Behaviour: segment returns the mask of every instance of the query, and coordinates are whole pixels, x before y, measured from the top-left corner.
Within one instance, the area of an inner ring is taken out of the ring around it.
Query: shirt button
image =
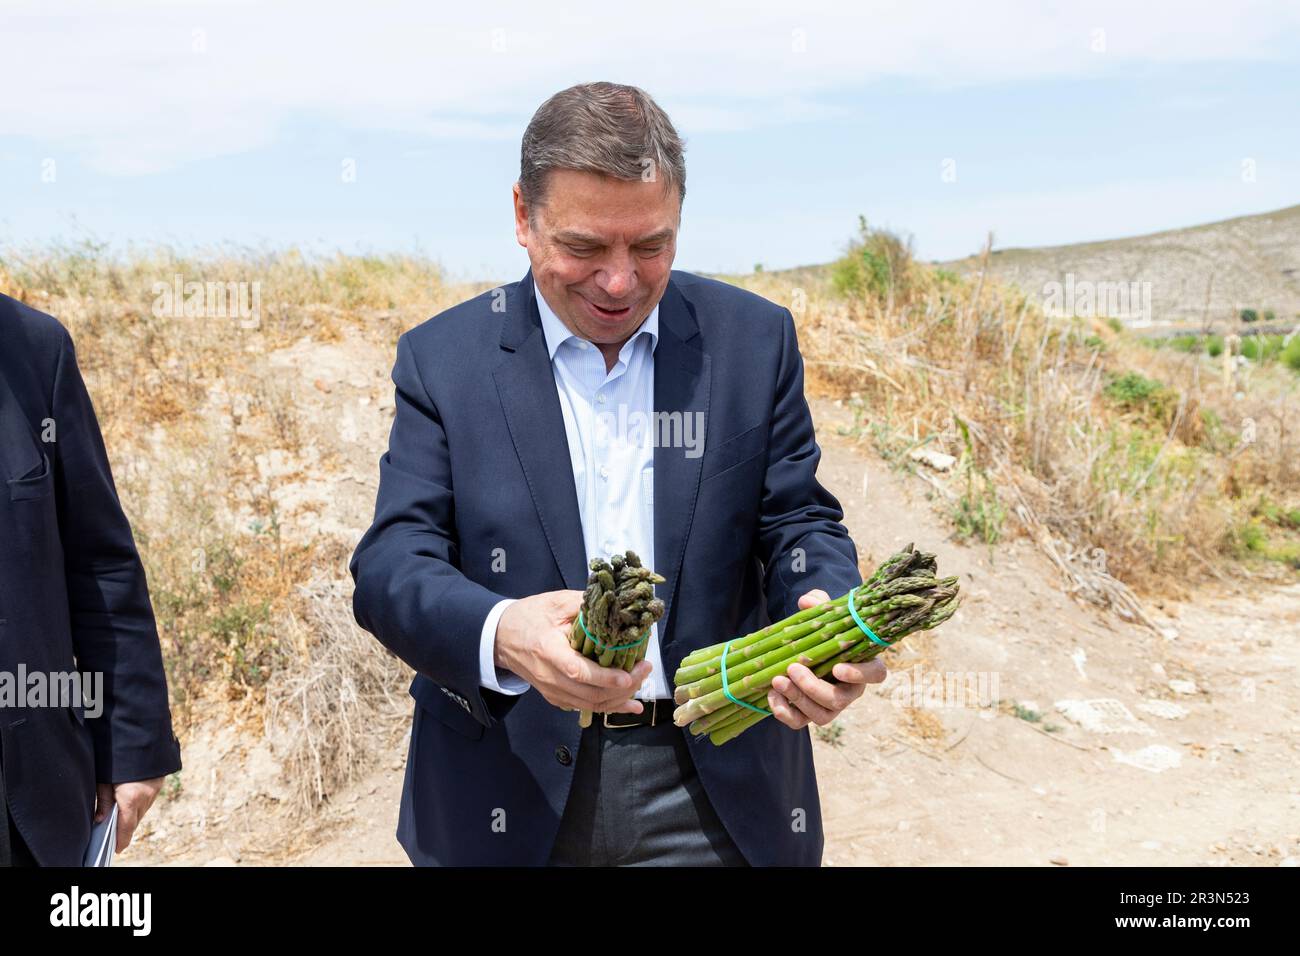
[[[572,754],[568,747],[561,745],[555,749],[555,759],[563,766],[569,766],[572,762]]]
[[[599,473],[602,479],[607,479],[609,475],[608,467],[602,466]]]
[[[607,396],[603,393],[599,393],[597,397],[597,401],[601,404],[606,404],[607,400]]]

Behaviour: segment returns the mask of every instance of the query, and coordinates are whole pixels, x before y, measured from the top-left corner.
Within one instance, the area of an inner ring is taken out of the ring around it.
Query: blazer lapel
[[[654,469],[654,570],[667,579],[656,591],[665,603],[665,612],[659,633],[661,647],[674,639],[675,625],[672,614],[680,569],[697,499],[710,388],[710,357],[700,346],[698,323],[671,278],[659,305],[659,338],[655,349],[654,380],[656,425],[662,415],[681,412],[681,419],[676,430],[660,426],[655,428]],[[693,445],[665,445],[659,440],[665,433],[691,436]]]
[[[507,354],[493,375],[511,436],[549,546],[566,587],[584,591],[588,573],[578,501],[553,372],[535,300],[535,290],[530,269],[508,304],[500,345]],[[671,279],[660,302],[659,333],[654,362],[654,409],[657,414],[681,413],[673,429],[656,428],[654,453],[654,569],[667,579],[656,590],[666,604],[660,631],[661,645],[673,639],[672,606],[698,492],[702,457],[699,453],[709,404],[709,356],[700,348],[698,323]],[[692,437],[692,447],[656,440],[665,433]]]
[[[522,465],[530,493],[565,587],[584,591],[588,573],[580,513],[559,398],[537,306],[530,270],[519,284],[517,293],[507,303],[507,316],[503,326],[501,347],[508,353],[493,374],[515,450]]]
[[[20,405],[4,374],[0,370],[0,482],[6,477],[16,479],[25,476],[42,464],[42,449],[37,435],[33,432],[29,419]]]

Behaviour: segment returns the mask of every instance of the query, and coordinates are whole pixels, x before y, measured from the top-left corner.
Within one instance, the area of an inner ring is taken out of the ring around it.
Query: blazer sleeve
[[[71,337],[64,331],[51,400],[55,430],[56,493],[74,652],[80,671],[103,674],[104,713],[86,722],[93,740],[97,781],[114,784],[162,777],[181,769],[180,749],[172,728],[165,671],[145,574],[129,525],[121,507],[92,403],[78,367]]]
[[[481,691],[479,658],[481,630],[491,610],[504,598],[466,577],[459,569],[459,547],[455,532],[452,475],[448,443],[438,409],[424,386],[408,333],[399,339],[392,377],[395,385],[395,416],[386,453],[382,458],[374,521],[358,545],[349,566],[355,583],[353,606],[357,622],[416,671],[467,700],[471,714],[489,727],[495,718]]]
[[[811,589],[822,588],[834,599],[862,582],[856,548],[842,522],[843,513],[838,500],[815,478],[821,452],[816,442],[811,414],[804,393],[803,365],[791,312],[783,308],[782,339],[756,545],[764,568],[764,581],[768,612],[773,622],[797,612],[798,598]]]

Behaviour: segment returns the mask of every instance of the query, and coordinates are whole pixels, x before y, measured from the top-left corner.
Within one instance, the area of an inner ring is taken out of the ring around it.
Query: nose
[[[628,255],[608,265],[597,274],[597,284],[610,299],[620,301],[636,287],[636,274],[635,267],[632,257]]]

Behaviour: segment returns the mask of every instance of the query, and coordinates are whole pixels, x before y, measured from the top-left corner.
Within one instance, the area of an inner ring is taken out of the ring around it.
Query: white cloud
[[[707,3],[664,0],[653,5],[496,3],[446,6],[415,2],[124,2],[116,3],[20,2],[7,4],[0,74],[0,109],[6,134],[34,138],[45,149],[78,153],[100,170],[129,174],[165,169],[191,160],[241,152],[272,142],[293,118],[306,116],[341,129],[387,129],[438,138],[515,139],[542,98],[571,83],[600,78],[636,83],[656,95],[685,135],[834,117],[821,97],[889,76],[943,85],[1015,82],[1055,76],[1093,75],[1138,65],[1295,57],[1300,11],[1296,3],[1097,0],[1082,8],[1024,0],[999,2]],[[1095,52],[1096,30],[1104,31],[1104,52]]]

